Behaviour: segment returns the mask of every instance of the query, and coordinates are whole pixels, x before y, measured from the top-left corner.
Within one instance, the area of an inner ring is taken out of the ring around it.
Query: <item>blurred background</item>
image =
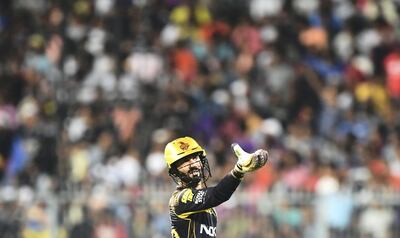
[[[400,237],[400,0],[394,0],[51,0],[1,0],[0,8],[0,238],[47,238],[158,238],[169,237],[168,198],[176,186],[168,176],[163,156],[164,144],[179,136],[188,135],[197,139],[206,149],[213,176],[208,184],[213,185],[233,167],[235,160],[230,150],[230,143],[238,142],[248,151],[267,147],[271,155],[268,166],[246,178],[230,200],[217,208],[219,220],[218,237],[269,238],[275,237],[300,238],[349,237],[372,238]]]

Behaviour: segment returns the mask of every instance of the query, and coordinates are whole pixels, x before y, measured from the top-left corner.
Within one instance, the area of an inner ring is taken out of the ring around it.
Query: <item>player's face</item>
[[[191,178],[200,177],[201,175],[202,164],[200,159],[199,155],[194,155],[187,158],[187,159],[180,164],[177,167],[180,172],[186,174]]]

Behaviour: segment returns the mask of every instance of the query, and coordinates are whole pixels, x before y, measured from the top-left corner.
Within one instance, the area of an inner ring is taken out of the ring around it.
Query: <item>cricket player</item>
[[[251,172],[265,165],[268,159],[268,151],[259,149],[253,153],[247,153],[237,144],[233,144],[232,148],[238,160],[233,169],[214,187],[207,187],[206,182],[211,175],[209,166],[205,151],[192,137],[181,137],[170,142],[166,145],[164,154],[168,169],[169,174],[178,185],[176,190],[172,195],[169,202],[171,225],[171,234],[173,238],[189,238],[193,237],[200,238],[216,237],[217,217],[214,207],[228,200],[236,189],[246,173]]]

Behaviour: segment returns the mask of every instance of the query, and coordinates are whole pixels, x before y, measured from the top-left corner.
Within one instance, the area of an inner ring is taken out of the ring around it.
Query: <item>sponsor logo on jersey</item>
[[[203,203],[205,199],[206,192],[201,190],[195,195],[194,203],[197,204]]]
[[[207,226],[203,224],[201,224],[200,229],[200,234],[203,234],[203,232],[209,236],[214,237],[216,237],[216,227],[208,226]]]

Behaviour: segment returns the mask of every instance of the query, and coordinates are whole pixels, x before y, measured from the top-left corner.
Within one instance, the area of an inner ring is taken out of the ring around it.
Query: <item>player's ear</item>
[[[206,157],[205,153],[200,153],[199,156],[201,159],[205,159]]]
[[[172,166],[169,171],[169,174],[172,175],[177,176],[179,171],[178,170],[176,166]]]

